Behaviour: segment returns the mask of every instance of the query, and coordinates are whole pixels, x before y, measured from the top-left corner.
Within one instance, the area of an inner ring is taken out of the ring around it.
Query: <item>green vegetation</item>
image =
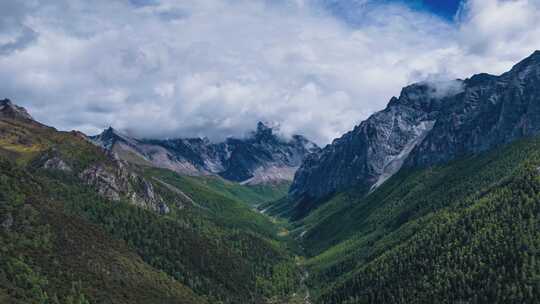
[[[161,189],[165,197],[176,194],[169,191],[171,187],[180,191],[187,196],[188,200],[185,204],[189,210],[183,210],[180,212],[175,212],[177,216],[185,218],[189,217],[200,216],[210,219],[214,222],[222,226],[234,229],[241,229],[259,233],[269,237],[274,237],[277,232],[276,227],[270,222],[268,218],[257,213],[250,209],[243,199],[248,194],[253,194],[251,188],[237,184],[234,188],[227,182],[221,179],[215,178],[205,178],[182,176],[169,170],[157,169],[146,169],[145,174],[148,178],[157,181],[158,188]],[[224,191],[222,185],[228,185]],[[233,195],[233,191],[240,194]],[[189,208],[190,205],[196,208]]]
[[[6,120],[0,128],[1,151],[0,156],[0,226],[1,246],[0,299],[13,303],[249,303],[286,300],[298,287],[300,273],[294,257],[287,247],[290,242],[286,237],[278,235],[278,229],[269,219],[252,210],[250,206],[275,198],[285,186],[260,189],[226,183],[220,180],[214,180],[184,177],[167,170],[156,170],[134,165],[129,170],[140,174],[153,183],[157,195],[163,197],[170,207],[170,212],[164,216],[130,204],[126,198],[116,202],[109,201],[79,179],[78,173],[90,165],[98,163],[111,168],[116,166],[102,151],[74,133],[59,132],[42,126]],[[73,171],[42,169],[43,160],[57,157],[66,163]]]
[[[204,303],[203,299],[198,297],[190,290],[163,273],[149,266],[123,242],[111,238],[104,230],[77,217],[66,214],[61,210],[61,204],[49,199],[41,182],[34,176],[8,162],[0,161],[0,168],[0,292],[4,303],[60,303],[64,304],[109,303]]]
[[[303,243],[310,257],[307,262],[311,275],[309,283],[318,302],[325,303],[509,303],[532,303],[540,297],[538,281],[540,270],[535,261],[539,254],[540,235],[538,228],[540,224],[539,178],[537,168],[540,164],[540,139],[521,141],[488,153],[456,161],[444,166],[401,172],[368,196],[361,189],[340,193],[296,225],[308,231],[303,235]]]
[[[290,215],[292,205],[285,196],[288,184],[256,186],[240,185],[215,177],[186,177],[168,170],[151,168],[143,163],[124,164],[128,171],[151,183],[155,192],[169,207],[168,212],[160,214],[132,204],[127,196],[115,201],[108,200],[81,180],[80,172],[95,164],[115,171],[119,165],[103,152],[76,133],[60,132],[40,125],[7,120],[0,121],[0,303],[86,304],[99,303],[306,303],[305,295],[314,303],[537,303],[540,296],[540,198],[540,138],[523,140],[490,152],[457,160],[443,166],[401,171],[373,192],[358,187],[334,195],[301,220],[289,222],[260,214],[254,208],[279,216]],[[61,159],[70,170],[43,169],[44,160]],[[132,185],[138,192],[145,189],[141,178]]]
[[[264,203],[275,201],[287,195],[290,183],[285,181],[268,184],[250,185],[243,185],[213,176],[209,176],[207,177],[183,177],[186,179],[191,179],[198,182],[199,184],[203,184],[217,192],[221,193],[224,196],[235,199],[254,207]]]

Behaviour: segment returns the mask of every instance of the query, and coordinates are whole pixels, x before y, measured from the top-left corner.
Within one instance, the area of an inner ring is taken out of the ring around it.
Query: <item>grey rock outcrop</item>
[[[43,168],[46,169],[58,170],[66,172],[71,172],[73,171],[71,167],[64,162],[60,157],[54,157],[46,160],[43,165]]]
[[[127,198],[131,204],[163,214],[170,212],[169,206],[164,201],[162,197],[156,193],[153,184],[127,168],[120,160],[115,160],[114,166],[109,166],[99,163],[92,165],[80,173],[79,177],[87,184],[94,187],[101,196],[114,201],[119,201],[123,198]]]
[[[324,148],[320,152],[308,156],[296,174],[294,181],[290,189],[290,195],[296,199],[304,198],[317,199],[358,184],[367,187],[379,185],[398,170],[410,152],[426,135],[431,129],[441,109],[441,101],[435,97],[436,89],[426,84],[415,84],[403,89],[399,98],[392,98],[387,107],[383,110],[374,114],[351,131]]]

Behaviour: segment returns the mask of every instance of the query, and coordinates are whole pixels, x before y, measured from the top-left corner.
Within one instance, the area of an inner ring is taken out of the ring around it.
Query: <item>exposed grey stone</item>
[[[514,66],[510,71],[499,76],[484,74],[476,75],[465,81],[464,92],[446,99],[447,105],[439,117],[433,129],[422,143],[415,148],[406,164],[410,166],[426,166],[443,163],[461,156],[482,152],[523,137],[536,135],[540,133],[540,52],[537,51],[531,56]]]
[[[56,156],[48,159],[44,162],[43,167],[43,168],[47,169],[58,170],[66,172],[72,172],[72,168],[64,162],[61,158]]]
[[[88,184],[94,187],[101,196],[114,201],[118,201],[124,198],[128,199],[131,204],[163,214],[171,211],[161,196],[156,193],[153,184],[127,168],[125,164],[121,161],[115,159],[114,166],[105,166],[102,164],[94,164],[79,174],[79,177]]]
[[[428,84],[415,84],[403,89],[399,98],[392,98],[386,109],[374,114],[351,131],[324,148],[320,152],[308,156],[296,173],[295,178],[289,192],[291,197],[297,200],[302,198],[317,199],[358,184],[368,187],[378,186],[394,173],[398,171],[410,152],[426,135],[431,129],[441,109],[442,102],[434,97],[433,90]]]

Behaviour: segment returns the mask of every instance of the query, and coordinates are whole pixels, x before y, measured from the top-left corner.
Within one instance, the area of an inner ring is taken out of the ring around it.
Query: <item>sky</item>
[[[483,0],[447,1],[423,0],[245,0],[6,0],[0,2],[0,98],[6,97],[27,108],[37,120],[63,130],[77,129],[89,134],[95,134],[110,125],[133,136],[150,138],[207,137],[217,141],[229,136],[242,136],[262,121],[278,125],[283,135],[302,134],[323,145],[351,129],[374,112],[383,109],[392,96],[398,96],[402,87],[418,81],[441,81],[467,77],[480,72],[499,74],[540,47],[540,0]]]
[[[444,18],[453,19],[458,10],[460,6],[461,2],[460,0],[426,0],[422,1],[406,1],[403,3],[412,3],[417,2],[417,8],[423,8],[436,14]]]

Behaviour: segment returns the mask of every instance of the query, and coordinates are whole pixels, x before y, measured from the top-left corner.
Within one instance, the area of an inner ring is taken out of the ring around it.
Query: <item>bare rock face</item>
[[[252,133],[249,137],[242,139],[238,139],[230,138],[223,144],[228,152],[224,164],[224,171],[217,173],[226,179],[246,184],[257,184],[283,180],[292,181],[295,172],[306,156],[319,150],[318,146],[313,143],[302,136],[298,135],[293,136],[290,140],[283,139],[276,135],[273,129],[260,122],[259,122],[256,131]]]
[[[313,202],[333,193],[353,186],[374,189],[404,166],[411,167],[420,167],[444,163],[456,158],[485,151],[523,137],[540,134],[540,50],[515,66],[510,71],[499,76],[480,74],[465,80],[443,83],[419,83],[404,88],[399,98],[392,98],[386,109],[374,114],[351,131],[324,148],[321,152],[308,156],[296,174],[289,195],[296,201]]]
[[[126,168],[125,164],[120,161],[116,160],[115,165],[110,167],[100,164],[94,164],[79,174],[79,177],[89,185],[95,187],[100,195],[114,201],[118,201],[126,197],[131,203],[140,207],[164,214],[170,212],[169,208],[162,198],[155,191],[152,183]]]
[[[20,119],[33,121],[33,119],[31,115],[22,107],[18,106],[14,104],[8,99],[2,99],[4,100],[0,100],[0,118]]]
[[[41,168],[49,170],[55,170],[62,171],[68,173],[74,172],[69,164],[63,159],[61,154],[58,150],[54,149],[50,149],[41,155],[38,159],[34,161],[34,166],[37,168]]]
[[[59,157],[52,157],[54,158],[47,159],[43,165],[43,168],[48,169],[58,170],[66,172],[72,172],[72,168],[68,165]]]
[[[165,140],[139,140],[125,135],[111,128],[107,129],[101,134],[92,138],[94,142],[108,150],[116,153],[123,160],[169,169],[187,175],[218,175],[226,179],[247,184],[256,184],[280,181],[292,181],[295,172],[307,154],[320,150],[315,144],[300,135],[296,135],[289,139],[284,139],[275,134],[275,130],[262,123],[258,123],[257,130],[245,138],[230,138],[220,143],[213,143],[204,138],[185,138]]]
[[[404,88],[399,98],[392,98],[386,109],[374,114],[352,130],[333,142],[318,153],[308,156],[296,174],[294,181],[290,189],[290,195],[295,199],[317,199],[358,184],[368,187],[378,186],[399,169],[413,148],[420,143],[433,126],[436,119],[441,109],[441,102],[436,98],[435,89],[426,84],[417,84]]]
[[[538,51],[531,56],[514,66],[512,70],[499,76],[484,74],[476,75],[466,80],[463,92],[445,99],[447,104],[430,133],[422,143],[416,147],[411,156],[407,161],[408,166],[426,166],[443,163],[461,156],[482,152],[513,141],[519,138],[540,134],[540,52]]]

